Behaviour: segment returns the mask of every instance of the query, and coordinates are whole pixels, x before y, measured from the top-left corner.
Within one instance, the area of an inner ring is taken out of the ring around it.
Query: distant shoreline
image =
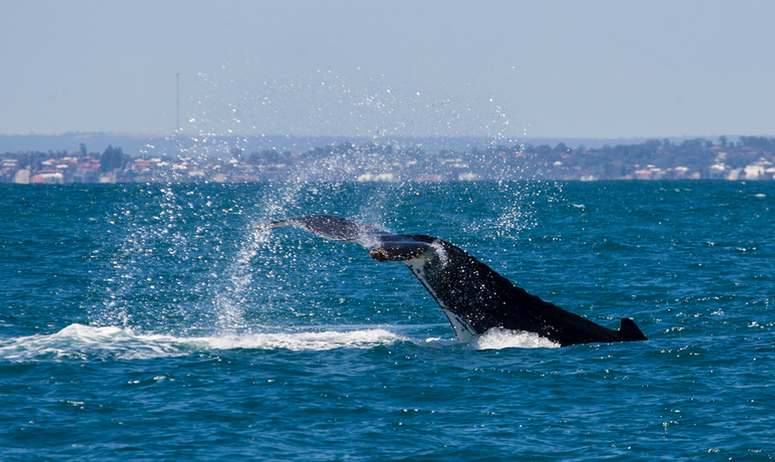
[[[172,148],[148,144],[141,153],[129,155],[121,147],[109,145],[101,152],[94,152],[83,142],[75,149],[55,151],[25,151],[0,154],[0,183],[30,184],[141,183],[255,183],[293,180],[298,181],[385,183],[405,182],[434,183],[455,181],[526,180],[534,179],[568,181],[630,180],[775,180],[775,138],[743,136],[733,140],[723,136],[715,140],[696,138],[677,143],[668,139],[650,140],[635,144],[605,145],[601,147],[571,147],[565,144],[491,144],[484,147],[464,146],[454,149],[432,149],[420,145],[382,144],[372,142],[357,144],[348,142],[322,145],[307,149],[249,149],[241,139],[228,139],[219,144],[204,143]]]

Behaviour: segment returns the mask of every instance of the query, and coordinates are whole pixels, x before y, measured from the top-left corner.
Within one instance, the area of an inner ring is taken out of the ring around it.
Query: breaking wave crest
[[[474,348],[482,350],[513,348],[560,348],[559,344],[555,343],[550,340],[535,333],[509,330],[505,329],[495,328],[489,330],[474,340]]]
[[[264,350],[283,349],[295,351],[310,350],[327,350],[339,348],[370,348],[406,340],[402,336],[380,328],[345,331],[320,331],[232,334],[221,336],[181,337],[170,335],[137,333],[130,328],[88,326],[76,323],[72,324],[53,334],[16,337],[0,340],[0,360],[19,361],[46,359],[82,359],[97,358],[146,359],[162,357],[184,356],[198,351],[241,349],[260,349]]]

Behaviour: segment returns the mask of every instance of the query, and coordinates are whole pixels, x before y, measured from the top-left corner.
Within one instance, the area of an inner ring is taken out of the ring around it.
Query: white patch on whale
[[[449,309],[437,295],[426,279],[424,268],[428,258],[424,254],[419,257],[413,259],[405,260],[405,262],[442,308],[442,311],[452,327],[458,340],[467,343],[472,341],[476,336],[476,332],[470,325]],[[445,259],[447,258],[445,250],[439,243],[438,247],[440,247]]]
[[[471,326],[454,313],[446,309],[442,309],[442,311],[452,326],[456,336],[461,342],[469,343],[476,338],[476,332]]]

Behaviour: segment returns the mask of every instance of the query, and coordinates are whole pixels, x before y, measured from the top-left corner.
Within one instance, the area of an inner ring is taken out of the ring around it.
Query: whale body
[[[468,341],[494,328],[534,333],[562,346],[588,343],[648,340],[631,318],[622,318],[618,330],[609,329],[530,294],[458,247],[440,238],[418,234],[392,234],[373,226],[330,215],[312,215],[270,222],[268,228],[290,226],[301,228],[328,239],[359,244],[367,249],[371,257],[378,261],[398,261],[404,263],[438,303],[459,340]]]

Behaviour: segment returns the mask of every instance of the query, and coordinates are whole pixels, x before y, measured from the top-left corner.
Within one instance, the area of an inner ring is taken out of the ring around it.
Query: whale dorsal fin
[[[636,324],[633,319],[629,318],[622,318],[620,322],[620,326],[619,331],[622,340],[626,341],[630,341],[647,340],[646,336],[643,333]]]

